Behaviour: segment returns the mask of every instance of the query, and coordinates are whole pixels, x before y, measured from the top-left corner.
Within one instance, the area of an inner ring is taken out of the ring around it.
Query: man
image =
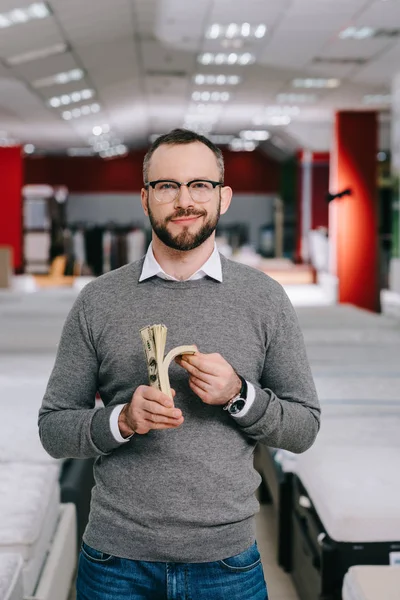
[[[301,334],[293,308],[280,285],[261,272],[222,257],[215,247],[215,231],[220,215],[228,211],[233,191],[225,185],[222,152],[205,137],[183,130],[176,130],[157,139],[145,157],[142,206],[152,225],[152,241],[145,258],[100,277],[83,289],[67,319],[39,417],[40,436],[45,449],[54,457],[96,457],[91,512],[81,551],[77,583],[77,600],[156,600],[167,599],[219,600],[266,600],[267,591],[254,532],[254,516],[259,507],[254,494],[261,480],[253,467],[253,454],[257,442],[302,453],[313,444],[319,428],[319,406]],[[168,326],[167,350],[180,345],[196,345],[198,353],[176,359],[169,372],[174,401],[150,385],[139,329],[160,322]],[[95,392],[99,391],[106,407],[94,409]]]

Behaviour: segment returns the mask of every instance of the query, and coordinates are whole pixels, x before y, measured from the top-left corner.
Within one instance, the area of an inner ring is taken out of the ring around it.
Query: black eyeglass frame
[[[148,182],[143,185],[147,191],[150,185],[154,190],[156,185],[159,183],[172,183],[177,184],[180,190],[182,185],[189,187],[193,183],[199,182],[210,183],[214,190],[218,186],[224,186],[224,182],[218,182],[210,180],[204,179],[194,179],[189,181],[185,183],[170,179],[161,179],[149,182]]]

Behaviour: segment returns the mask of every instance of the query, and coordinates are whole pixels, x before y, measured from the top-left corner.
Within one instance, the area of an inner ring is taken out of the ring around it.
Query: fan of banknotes
[[[147,326],[141,329],[140,332],[142,339],[147,363],[150,385],[160,390],[172,399],[172,394],[169,379],[168,370],[170,364],[175,357],[185,354],[193,354],[197,352],[197,348],[193,345],[183,345],[174,348],[164,357],[167,333],[167,327],[162,324],[157,324],[152,326]]]

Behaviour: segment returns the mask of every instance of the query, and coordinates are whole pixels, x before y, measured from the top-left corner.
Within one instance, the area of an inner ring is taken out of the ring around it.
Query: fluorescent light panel
[[[62,72],[48,77],[39,79],[32,82],[33,87],[38,88],[46,87],[54,85],[60,85],[72,82],[81,80],[84,76],[84,70],[76,68],[66,72]]]
[[[194,81],[196,85],[238,85],[241,81],[241,77],[234,75],[222,75],[224,74],[216,75],[212,75],[198,74],[194,76]]]
[[[92,98],[95,94],[94,90],[88,89],[78,90],[70,94],[66,94],[59,96],[51,97],[47,102],[48,105],[54,108],[58,108],[62,106],[67,106],[71,104],[80,102],[84,100],[88,100]]]
[[[55,45],[32,51],[25,53],[20,54],[5,58],[4,60],[7,64],[12,66],[30,62],[35,60],[42,59],[55,55],[65,53],[67,50],[67,46],[65,43],[55,44]]]
[[[206,91],[194,91],[192,94],[192,100],[196,102],[228,102],[230,98],[229,92],[225,92],[213,91],[214,92]]]
[[[204,65],[220,65],[224,64],[229,65],[239,65],[243,66],[254,63],[255,59],[254,54],[248,52],[244,53],[213,53],[207,52],[199,55],[198,58],[198,62]]]
[[[98,113],[102,109],[98,103],[94,103],[90,105],[84,105],[78,108],[75,108],[70,111],[64,111],[62,114],[62,118],[67,121],[85,116],[89,116],[89,115]]]
[[[231,23],[228,25],[212,24],[206,32],[206,38],[211,39],[215,39],[224,38],[228,39],[243,38],[256,38],[260,39],[265,36],[267,29],[265,24],[252,25],[248,23],[244,23],[240,24],[236,23]]]
[[[301,78],[292,80],[292,85],[297,88],[334,88],[338,87],[341,83],[339,79],[332,78],[326,79],[328,78],[310,78],[300,79]]]
[[[12,26],[26,23],[32,20],[45,18],[51,15],[49,8],[46,3],[35,3],[23,8],[16,8],[8,12],[0,13],[0,28],[7,28]]]
[[[359,27],[361,28],[353,27],[349,27],[339,32],[339,39],[346,39],[361,40],[370,38],[374,36],[376,32],[376,29],[369,27]]]

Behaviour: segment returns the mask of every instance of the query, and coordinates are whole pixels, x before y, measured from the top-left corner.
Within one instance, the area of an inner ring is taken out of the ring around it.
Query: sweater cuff
[[[124,442],[117,441],[111,430],[110,419],[113,412],[116,407],[113,405],[97,409],[92,419],[90,431],[93,444],[104,454],[109,454],[115,449],[121,446]]]
[[[255,423],[264,415],[268,407],[270,398],[265,392],[265,390],[253,386],[255,391],[255,398],[249,410],[246,412],[244,416],[241,416],[240,413],[236,416],[235,420],[239,426],[246,427],[252,426]]]

